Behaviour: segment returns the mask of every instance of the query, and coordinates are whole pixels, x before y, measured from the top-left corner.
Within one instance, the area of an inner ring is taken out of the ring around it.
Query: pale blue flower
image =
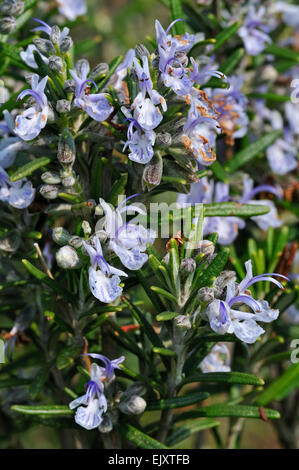
[[[282,13],[282,18],[284,22],[293,28],[298,28],[299,26],[299,6],[294,4],[290,4],[284,1],[279,1],[275,3],[274,2],[273,8],[275,12]]]
[[[268,323],[277,319],[279,311],[270,307],[266,300],[257,301],[248,294],[248,288],[253,284],[260,281],[268,281],[273,283],[283,289],[283,285],[271,276],[276,276],[288,280],[285,276],[277,273],[266,273],[262,275],[253,276],[252,271],[252,263],[249,259],[245,264],[246,272],[246,276],[238,286],[233,278],[227,286],[227,291],[225,300],[215,299],[207,306],[203,313],[204,317],[208,319],[212,330],[219,334],[234,333],[242,342],[253,344],[264,331],[259,325],[257,321]],[[249,307],[254,313],[245,312],[240,309],[243,304]]]
[[[91,370],[90,381],[85,384],[87,388],[84,395],[73,400],[69,405],[70,409],[78,408],[75,415],[75,420],[77,424],[88,430],[96,428],[99,426],[103,419],[102,415],[107,411],[107,401],[104,392],[104,387],[103,382],[105,378],[100,367],[96,364],[91,364]]]
[[[105,213],[105,219],[104,228],[109,237],[109,248],[117,255],[124,266],[131,270],[138,270],[144,265],[148,258],[148,256],[145,252],[147,244],[153,244],[155,240],[156,236],[155,232],[150,229],[146,229],[140,224],[136,224],[133,219],[129,222],[124,222],[122,216],[128,212],[137,212],[143,215],[146,213],[134,205],[125,205],[128,198],[115,209],[115,210],[101,198],[100,201],[102,207]]]
[[[20,52],[20,56],[23,61],[30,67],[34,69],[35,69],[39,68],[35,61],[34,52],[38,52],[42,59],[44,63],[48,64],[49,60],[47,57],[40,53],[34,44],[30,44],[25,50]]]
[[[89,69],[88,65],[84,63],[81,68],[81,75],[79,76],[75,70],[70,70],[70,74],[71,74],[75,82],[76,87],[75,90],[75,97],[74,104],[78,107],[87,112],[87,114],[95,120],[101,122],[107,119],[113,110],[108,101],[105,93],[93,94],[89,94],[88,83],[93,83],[96,88],[98,87],[93,80],[87,78],[88,73]]]
[[[149,68],[148,59],[145,55],[142,59],[143,64],[142,67],[136,58],[133,59],[134,66],[138,79],[140,91],[134,100],[132,107],[134,117],[142,128],[147,131],[150,131],[156,128],[160,123],[163,118],[159,105],[161,105],[164,113],[167,109],[166,101],[157,91],[153,89],[153,84],[151,78]]]
[[[122,111],[127,118],[126,120],[130,122],[127,132],[127,141],[124,146],[123,151],[129,146],[130,151],[129,156],[128,154],[129,159],[138,163],[145,164],[149,162],[154,155],[154,151],[153,147],[155,143],[156,134],[153,130],[147,131],[142,129],[142,128],[135,118],[133,118],[131,114],[127,109],[123,107]]]
[[[193,154],[199,164],[206,166],[211,165],[216,159],[216,155],[214,149],[216,142],[217,133],[220,132],[220,127],[218,123],[214,118],[202,116],[194,119],[193,101],[191,105],[189,112],[188,117],[183,129],[182,142],[186,149]]]
[[[213,347],[211,351],[204,359],[199,365],[199,366],[203,373],[220,372],[231,372],[230,363],[230,352],[227,346],[223,343],[218,343]]]
[[[127,277],[126,273],[113,267],[114,266],[109,265],[103,256],[103,253],[100,241],[98,237],[94,236],[90,243],[83,242],[83,245],[90,257],[91,265],[89,269],[89,284],[92,294],[103,303],[108,303],[112,302],[122,294],[122,287],[119,285],[121,281],[119,276],[123,276]]]
[[[34,198],[35,194],[35,190],[32,186],[31,182],[24,178],[15,182],[10,182],[8,173],[4,169],[0,167],[0,200],[9,204],[13,207],[19,209],[23,209],[29,206],[32,202]]]
[[[86,8],[85,0],[57,0],[59,11],[62,15],[66,17],[69,21],[73,21],[78,17],[85,15],[87,11],[87,6]]]
[[[114,373],[115,369],[121,370],[120,369],[119,364],[120,364],[125,361],[125,356],[120,356],[119,358],[112,360],[101,354],[95,353],[89,353],[87,354],[83,354],[91,357],[94,359],[98,359],[103,362],[105,367],[100,367],[101,372],[102,376],[102,380],[104,383],[108,383],[115,378],[115,374]]]
[[[263,17],[265,16],[266,10],[264,6],[261,6],[257,11],[254,5],[249,5],[248,12],[245,20],[238,32],[239,36],[242,38],[247,54],[255,56],[259,54],[265,49],[266,45],[272,42],[271,38],[268,34],[269,28],[263,21]]]
[[[159,62],[159,68],[161,72],[161,76],[165,86],[170,87],[178,95],[183,96],[190,92],[190,88],[192,87],[192,81],[185,71],[182,61],[187,64],[188,62],[186,55],[190,50],[194,44],[195,40],[195,36],[187,33],[173,37],[168,33],[177,21],[182,21],[181,19],[177,19],[170,24],[166,31],[163,28],[157,19],[155,23],[156,31],[156,38],[158,46]]]
[[[262,230],[266,230],[270,227],[274,227],[273,228],[281,226],[282,222],[279,218],[277,212],[275,205],[271,200],[265,199],[254,200],[253,198],[260,192],[269,192],[273,194],[280,199],[283,194],[282,190],[279,185],[275,186],[265,184],[254,187],[254,181],[250,178],[243,178],[243,193],[240,202],[244,203],[248,203],[260,205],[266,205],[271,209],[268,213],[263,215],[251,217],[251,218]]]
[[[39,76],[35,73],[32,77],[32,90],[28,89],[21,92],[17,99],[22,99],[29,95],[35,100],[36,104],[22,112],[21,114],[16,117],[14,131],[17,136],[26,141],[31,140],[38,136],[42,129],[46,126],[48,115],[48,109],[47,98],[44,91],[48,80],[48,75],[39,81]]]
[[[9,168],[14,162],[17,152],[24,148],[26,145],[20,138],[15,135],[14,128],[14,120],[10,113],[6,110],[4,110],[3,113],[5,121],[0,123],[0,133],[4,136],[0,142],[0,166],[3,168]],[[8,136],[9,132],[13,134],[13,136]]]

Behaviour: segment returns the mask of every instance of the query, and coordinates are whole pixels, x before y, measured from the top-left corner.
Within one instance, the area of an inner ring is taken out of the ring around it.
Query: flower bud
[[[159,152],[157,152],[153,157],[149,163],[147,163],[144,169],[142,180],[142,183],[149,191],[154,187],[160,184],[162,176],[163,170],[163,160]]]
[[[58,100],[56,104],[56,111],[61,114],[63,114],[68,113],[71,109],[71,102],[67,100],[63,99],[59,100]]]
[[[122,400],[126,400],[133,395],[136,395],[141,396],[145,394],[147,389],[144,383],[142,382],[135,382],[126,389],[122,394]]]
[[[59,40],[61,33],[60,29],[58,25],[55,25],[51,28],[50,39],[52,42],[52,43],[57,45],[59,42]]]
[[[199,289],[198,293],[198,297],[201,302],[208,303],[212,302],[214,299],[214,291],[212,288],[206,287],[202,287],[204,288]]]
[[[63,70],[63,60],[58,56],[53,55],[51,56],[50,56],[48,65],[50,69],[51,70],[56,73],[61,73]]]
[[[200,252],[204,254],[205,256],[209,256],[213,254],[215,250],[215,247],[213,243],[209,240],[202,240],[199,245],[200,249]]]
[[[38,50],[40,52],[44,55],[48,57],[52,55],[55,53],[55,49],[51,41],[41,38],[36,38],[33,40],[34,44]]]
[[[213,286],[215,297],[220,298],[223,294],[226,287],[232,280],[236,281],[236,275],[235,271],[228,270],[222,271],[216,279]]]
[[[108,433],[112,431],[113,427],[113,425],[109,415],[107,413],[105,416],[104,414],[102,421],[98,427],[99,432],[104,433]]]
[[[83,219],[82,225],[82,229],[84,233],[84,235],[90,235],[92,230],[88,221],[84,220]]]
[[[0,250],[2,250],[6,252],[15,252],[19,247],[21,243],[21,238],[19,230],[15,229],[16,230],[11,230],[3,236],[0,240]]]
[[[187,275],[191,274],[195,271],[196,267],[196,262],[191,258],[184,258],[181,263],[180,268],[180,270],[183,275]]]
[[[71,238],[69,240],[69,245],[70,245],[76,249],[80,248],[82,246],[83,242],[82,238],[78,236],[71,236]]]
[[[65,269],[76,269],[80,267],[81,265],[81,261],[75,249],[68,245],[66,245],[59,249],[56,254],[56,261],[59,267]]]
[[[6,35],[4,34],[8,34],[12,33],[15,29],[16,25],[16,21],[14,17],[12,16],[6,16],[0,19],[0,33]]]
[[[57,155],[59,162],[63,165],[73,165],[76,155],[76,150],[74,140],[72,135],[69,129],[65,128],[60,136],[58,146],[58,155]]]
[[[62,179],[62,185],[67,188],[70,188],[74,186],[76,182],[76,178],[72,176],[68,176]]]
[[[156,138],[156,142],[157,146],[164,148],[168,148],[172,143],[172,138],[170,133],[166,132],[161,132],[157,134]]]
[[[77,73],[80,77],[84,72],[86,74],[87,71],[87,75],[90,69],[89,61],[87,59],[84,58],[80,59],[76,62],[75,67]]]
[[[47,184],[54,185],[61,183],[61,179],[59,175],[57,173],[49,171],[46,172],[41,175],[41,177],[42,181]]]
[[[75,90],[75,81],[73,79],[69,79],[65,81],[63,88],[66,93],[73,93]]]
[[[188,330],[192,327],[189,317],[185,315],[177,315],[179,316],[175,317],[174,322],[177,328]]]
[[[141,397],[137,395],[132,395],[127,399],[125,400],[120,402],[119,407],[120,411],[128,415],[138,415],[143,413],[147,405],[145,400]]]
[[[93,79],[97,78],[102,75],[104,75],[109,71],[109,67],[107,63],[99,63],[91,72],[89,76],[89,78]]]
[[[60,43],[60,51],[63,52],[67,52],[72,48],[73,44],[72,38],[70,36],[66,36]]]
[[[17,16],[21,14],[24,10],[24,3],[21,1],[9,0],[5,0],[0,7],[0,13],[3,15],[8,15]]]
[[[67,245],[71,237],[68,231],[66,230],[62,227],[57,227],[53,229],[52,234],[52,238],[55,243],[62,246]]]
[[[148,50],[145,45],[138,43],[135,47],[135,53],[137,58],[142,59],[144,56],[149,57],[150,54]]]
[[[40,189],[40,194],[46,199],[50,200],[55,199],[57,198],[60,191],[58,187],[53,185],[47,184],[43,185],[42,185]]]

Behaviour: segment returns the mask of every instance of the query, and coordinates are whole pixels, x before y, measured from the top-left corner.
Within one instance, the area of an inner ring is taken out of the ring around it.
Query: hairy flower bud
[[[102,421],[98,427],[99,432],[104,433],[108,433],[112,431],[113,427],[113,425],[110,417],[107,413],[105,416],[104,414]]]
[[[170,133],[166,132],[161,132],[157,134],[156,138],[156,142],[157,146],[164,148],[168,148],[172,143],[172,138]]]
[[[73,44],[72,38],[70,36],[66,36],[60,43],[60,51],[63,52],[67,52],[72,48]]]
[[[16,25],[16,21],[14,17],[12,16],[6,16],[0,19],[0,33],[3,34],[8,34],[12,33],[15,29]]]
[[[109,67],[107,63],[99,63],[91,72],[89,76],[92,79],[94,79],[106,74],[109,70]]]
[[[52,43],[57,45],[59,42],[59,40],[61,33],[60,29],[58,25],[54,25],[51,29],[50,39],[52,42]]]
[[[209,256],[213,254],[215,250],[215,247],[213,243],[209,240],[202,240],[199,245],[200,249],[200,252],[204,254],[205,256]]]
[[[44,55],[48,57],[52,55],[55,53],[55,49],[51,41],[41,38],[36,38],[33,40],[34,44],[38,50],[40,52]]]
[[[56,111],[61,114],[64,114],[70,112],[71,108],[71,102],[67,100],[63,99],[59,100],[58,100],[56,104]]]
[[[74,161],[75,161],[76,153],[75,143],[72,135],[69,129],[64,129],[64,130],[60,136],[58,146],[58,152],[57,156],[59,161],[62,165],[69,165],[67,166],[73,165]]]
[[[68,245],[66,245],[59,249],[57,253],[56,254],[56,261],[59,267],[65,269],[76,269],[80,267],[81,265],[81,261],[75,249]]]
[[[68,176],[62,179],[62,185],[67,188],[69,188],[73,187],[76,181],[76,178],[73,176]]]
[[[76,61],[75,68],[78,75],[81,76],[83,72],[84,73],[89,72],[90,68],[90,65],[88,60],[84,58],[83,58]]]
[[[70,245],[75,248],[77,249],[81,247],[83,243],[83,239],[81,237],[77,236],[72,236],[69,240],[69,245]]]
[[[138,43],[135,47],[135,53],[137,58],[142,59],[144,56],[149,57],[150,54],[148,50],[145,45]]]
[[[6,0],[1,4],[0,9],[0,13],[3,15],[8,15],[17,16],[21,14],[24,10],[24,3],[21,1],[10,0]]]
[[[49,200],[56,199],[58,196],[60,189],[59,191],[59,187],[49,184],[44,184],[46,185],[42,185],[40,189],[40,193],[44,198]]]
[[[159,152],[157,152],[153,157],[150,162],[146,164],[143,174],[142,181],[143,186],[147,188],[149,191],[154,187],[160,184],[162,176],[163,170],[163,160]]]
[[[126,400],[120,402],[119,407],[120,411],[128,415],[138,415],[143,413],[146,407],[146,401],[141,397],[137,395],[131,395],[128,399],[124,399]]]
[[[192,274],[195,271],[196,267],[196,262],[191,258],[184,258],[181,263],[180,268],[181,273],[184,275]]]
[[[188,330],[192,327],[189,317],[185,315],[177,315],[179,316],[175,317],[174,322],[177,328]]]
[[[67,80],[66,80],[63,87],[65,92],[68,93],[73,93],[75,90],[75,81],[73,79],[69,79]]]
[[[235,281],[236,279],[236,274],[234,271],[226,270],[222,272],[221,272],[217,278],[216,279],[213,286],[215,297],[220,298],[224,294],[224,290],[229,283],[233,280]]]
[[[63,61],[59,56],[53,55],[54,56],[50,56],[48,65],[50,69],[51,70],[56,73],[61,73],[63,70]]]
[[[199,289],[198,293],[198,297],[201,302],[209,303],[213,301],[214,299],[214,291],[212,288],[206,287],[202,287],[204,288]]]
[[[71,237],[68,231],[66,230],[62,227],[55,227],[52,232],[52,238],[55,243],[62,246],[67,245]]]
[[[57,173],[49,171],[46,172],[41,175],[41,177],[42,181],[47,184],[54,185],[61,183],[61,179],[59,175]]]
[[[84,233],[84,235],[90,235],[92,230],[88,221],[84,220],[83,219],[82,225],[82,229]]]
[[[16,229],[12,229],[14,230],[11,230],[2,237],[0,239],[0,250],[2,250],[6,252],[15,252],[19,247],[21,243],[21,240],[20,231]]]

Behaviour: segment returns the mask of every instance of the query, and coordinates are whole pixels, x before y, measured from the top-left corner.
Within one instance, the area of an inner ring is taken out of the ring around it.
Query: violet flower
[[[32,89],[26,89],[20,93],[17,99],[22,99],[29,95],[35,100],[36,104],[22,112],[21,114],[16,117],[14,130],[15,134],[23,140],[28,141],[33,139],[38,136],[42,129],[46,126],[48,115],[48,107],[47,98],[44,91],[48,80],[48,75],[39,81],[39,76],[35,73],[32,77]]]

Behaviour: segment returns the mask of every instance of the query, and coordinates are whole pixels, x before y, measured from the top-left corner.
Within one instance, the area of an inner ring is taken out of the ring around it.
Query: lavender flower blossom
[[[69,21],[73,21],[78,17],[86,14],[87,10],[86,3],[85,5],[85,0],[57,0],[59,11],[62,15],[66,17]]]
[[[257,194],[264,191],[269,192],[273,194],[281,200],[282,194],[282,190],[279,186],[275,187],[271,185],[260,185],[254,188],[253,189],[254,183],[251,178],[243,178],[243,195],[239,202],[245,203],[249,203],[261,205],[266,205],[271,209],[268,213],[263,215],[252,217],[251,218],[262,230],[266,230],[270,227],[277,227],[281,226],[282,222],[278,217],[277,210],[274,204],[271,200],[266,199],[260,200],[253,200],[253,197]]]
[[[74,104],[78,107],[87,112],[88,115],[97,121],[101,122],[107,119],[113,110],[108,101],[105,93],[93,94],[89,94],[88,82],[92,82],[97,89],[97,86],[94,81],[87,78],[89,70],[87,63],[84,63],[81,68],[81,73],[79,76],[75,70],[70,70],[70,74],[71,74],[74,80],[76,85],[75,92],[75,97]]]
[[[10,113],[6,110],[4,110],[3,113],[5,121],[0,123],[0,136],[2,133],[3,137],[0,142],[0,166],[3,168],[8,168],[13,164],[15,159],[16,153],[25,147],[27,145],[18,137],[17,137],[14,131],[14,120]],[[8,136],[9,132],[13,134],[13,136]]]
[[[124,146],[123,151],[129,146],[130,151],[129,156],[128,154],[129,159],[138,163],[145,164],[149,162],[152,158],[154,154],[154,150],[153,148],[155,141],[156,136],[155,132],[151,130],[147,131],[143,130],[137,120],[133,118],[131,114],[126,108],[122,107],[122,111],[127,118],[130,123],[128,127],[127,136],[127,141]]]
[[[0,200],[9,204],[13,207],[19,209],[23,209],[29,206],[32,202],[34,198],[35,194],[35,190],[32,186],[32,183],[25,178],[22,179],[15,182],[10,182],[8,173],[4,169],[0,167]]]
[[[113,267],[107,263],[103,256],[103,253],[100,241],[97,236],[94,236],[91,241],[93,246],[89,243],[83,241],[83,245],[90,257],[91,265],[89,269],[89,284],[92,294],[103,303],[108,303],[112,302],[121,295],[122,289],[119,285],[121,281],[119,276],[123,276],[127,277],[126,273]]]
[[[93,353],[89,353],[84,355],[92,357],[93,359],[97,359],[101,360],[104,364],[105,367],[100,367],[101,372],[102,376],[102,381],[106,383],[110,383],[115,377],[114,370],[116,369],[120,369],[119,364],[120,364],[125,361],[125,356],[120,356],[119,358],[112,360],[109,359],[105,356],[101,354]]]
[[[34,44],[30,44],[25,50],[20,52],[20,56],[21,58],[25,63],[25,64],[34,69],[35,69],[39,68],[35,60],[34,53],[35,51],[39,53],[44,63],[47,64],[49,63],[49,59],[45,56],[39,51],[38,50]]]
[[[91,364],[91,374],[90,381],[85,384],[86,392],[83,396],[77,398],[69,404],[70,409],[78,408],[75,415],[75,420],[77,424],[88,430],[96,428],[99,426],[103,419],[102,415],[107,411],[107,401],[104,392],[104,388],[103,381],[105,380],[105,376],[103,376],[102,369],[96,364]]]
[[[44,92],[48,79],[48,75],[39,81],[39,76],[35,73],[32,77],[32,90],[28,89],[21,92],[17,99],[22,99],[28,95],[32,96],[36,102],[35,106],[30,107],[17,116],[15,123],[15,127],[14,131],[17,136],[26,141],[31,140],[38,136],[42,129],[46,126],[48,115],[48,107],[47,98]]]
[[[233,278],[227,286],[227,292],[225,300],[214,299],[206,308],[203,313],[204,318],[208,319],[211,329],[219,334],[233,333],[242,341],[249,344],[254,343],[265,330],[259,326],[258,321],[268,323],[278,318],[279,311],[275,309],[271,309],[267,301],[257,301],[248,294],[248,288],[253,284],[260,281],[268,281],[273,283],[283,289],[283,285],[271,276],[277,276],[287,280],[289,279],[279,273],[268,273],[261,275],[253,276],[251,259],[245,263],[246,272],[246,276],[240,284],[236,285]],[[243,304],[249,307],[255,313],[250,313],[239,310]],[[233,308],[234,304],[238,307]]]
[[[164,113],[167,109],[166,101],[157,91],[153,89],[153,84],[150,75],[148,59],[145,55],[142,59],[143,64],[142,68],[141,66],[136,58],[133,59],[134,67],[138,78],[140,90],[132,105],[132,109],[134,112],[134,117],[142,128],[147,131],[150,131],[156,128],[160,123],[163,117],[159,108],[158,105],[161,105]]]
[[[193,46],[195,39],[194,35],[186,33],[182,36],[177,36],[173,37],[168,33],[175,23],[182,20],[179,19],[172,22],[169,26],[166,31],[162,27],[157,19],[155,24],[156,30],[156,38],[158,46],[159,60],[159,68],[161,72],[161,76],[165,86],[170,87],[178,95],[183,96],[190,92],[193,83],[186,73],[184,67],[188,63],[188,59],[186,55]]]
[[[230,363],[230,352],[227,346],[223,343],[218,343],[213,347],[211,351],[204,359],[199,365],[199,366],[203,373],[220,372],[231,372]]]
[[[238,32],[239,36],[242,38],[246,51],[250,55],[256,56],[261,53],[265,48],[267,43],[271,43],[272,41],[270,37],[267,33],[269,32],[269,27],[265,24],[262,21],[266,11],[266,7],[262,6],[257,10],[256,10],[254,5],[249,5],[248,12],[247,16],[242,26]]]
[[[131,222],[124,223],[122,219],[122,215],[127,212],[138,212],[144,215],[146,213],[134,205],[125,205],[128,198],[114,210],[102,199],[99,200],[105,213],[105,217],[104,228],[109,237],[109,248],[117,255],[124,266],[131,270],[138,270],[144,265],[148,258],[148,256],[145,252],[147,243],[153,244],[156,236],[155,232],[150,229],[145,229],[142,225],[134,223],[134,218]]]

